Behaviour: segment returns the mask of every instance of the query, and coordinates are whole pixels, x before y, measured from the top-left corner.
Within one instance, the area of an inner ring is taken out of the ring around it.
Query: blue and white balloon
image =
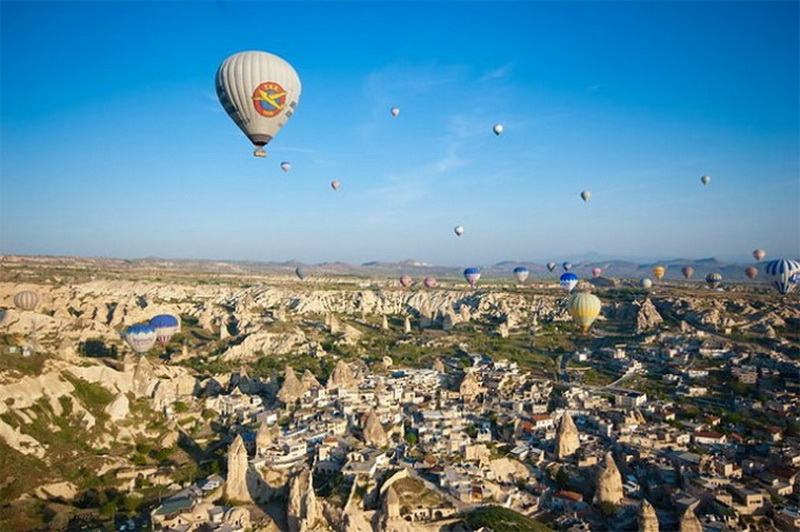
[[[769,284],[782,294],[786,294],[793,290],[797,285],[800,278],[800,262],[793,260],[781,259],[767,262],[764,268],[765,276]]]

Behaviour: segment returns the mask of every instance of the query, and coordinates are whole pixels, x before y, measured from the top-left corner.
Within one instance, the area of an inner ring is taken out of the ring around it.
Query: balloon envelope
[[[640,280],[640,286],[643,288],[647,289],[651,288],[653,284],[651,279],[647,278],[643,278],[641,279]]]
[[[602,269],[598,267],[596,267],[591,270],[592,275],[596,278],[600,277],[600,276],[602,273]]]
[[[390,111],[390,112],[393,117],[397,117],[400,113],[400,109],[397,107],[392,107]]]
[[[127,344],[138,354],[143,354],[153,347],[157,336],[155,328],[149,325],[141,324],[137,324],[129,327],[125,330],[124,337]]]
[[[463,226],[459,225],[454,228],[454,232],[457,236],[461,236],[464,234],[465,230]]]
[[[684,266],[681,270],[682,273],[685,279],[689,279],[693,274],[695,270],[692,267],[688,266]]]
[[[30,311],[34,310],[38,306],[39,298],[37,292],[26,290],[25,291],[21,291],[15,294],[13,300],[16,307],[21,310]]]
[[[585,333],[600,314],[601,306],[601,302],[598,297],[585,290],[571,296],[567,304],[568,311],[572,317]]]
[[[709,273],[706,277],[706,282],[712,289],[717,288],[720,284],[723,278],[721,274],[717,273]]]
[[[800,262],[792,260],[782,259],[767,262],[764,267],[765,276],[770,285],[782,294],[786,294],[793,290],[798,283],[798,277],[800,277]]]
[[[751,279],[755,278],[758,274],[759,270],[757,268],[753,267],[749,267],[745,269],[745,273],[747,277]]]
[[[528,278],[529,274],[529,270],[524,266],[520,266],[513,269],[513,273],[518,282],[522,283]]]
[[[331,184],[331,186],[333,190],[337,190],[339,189],[341,185],[340,182],[336,181],[332,181]]]
[[[705,175],[701,177],[701,183],[704,185],[708,185],[711,181],[711,177],[707,175]]]
[[[766,254],[765,250],[761,249],[755,249],[752,254],[754,258],[758,261],[760,261],[764,259],[766,255]]]
[[[656,266],[652,268],[652,272],[655,278],[657,279],[661,279],[665,275],[666,269],[664,266]]]
[[[413,281],[411,277],[407,275],[404,275],[400,277],[399,281],[402,287],[409,287],[412,283]]]
[[[306,268],[302,266],[298,266],[295,271],[296,276],[301,280],[303,280],[307,277],[308,273]]]
[[[473,288],[477,283],[480,278],[481,274],[480,268],[475,267],[471,267],[464,270],[463,274],[466,280]]]
[[[179,320],[175,316],[167,314],[162,314],[153,317],[149,322],[149,325],[155,329],[156,334],[156,338],[162,346],[166,346],[174,334],[179,330],[180,326]]]
[[[495,124],[493,127],[493,132],[498,136],[503,132],[504,128],[502,124]]]
[[[552,272],[556,267],[558,265],[554,262],[548,262],[546,266],[549,271]]]
[[[588,201],[591,197],[591,195],[592,195],[590,191],[582,191],[580,195],[581,197],[584,201]]]
[[[560,275],[560,284],[562,288],[568,293],[572,291],[578,282],[578,277],[574,273],[568,272]]]
[[[569,271],[572,267],[572,264],[569,262],[564,262],[563,261],[562,266],[565,271]]]
[[[221,104],[230,117],[254,145],[260,148],[271,141],[294,113],[299,102],[301,91],[301,82],[295,70],[288,62],[274,54],[261,51],[243,51],[235,54],[225,59],[219,67],[216,77],[216,92]],[[259,155],[264,155],[263,150]]]
[[[280,164],[282,170],[287,173],[289,172],[291,168],[291,164],[288,162],[282,162],[281,165]]]
[[[427,288],[432,288],[437,287],[438,283],[436,279],[432,277],[425,277],[423,281],[424,286]]]

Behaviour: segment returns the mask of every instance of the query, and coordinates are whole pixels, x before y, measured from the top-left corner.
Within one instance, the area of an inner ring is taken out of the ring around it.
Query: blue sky
[[[763,246],[770,256],[800,256],[799,12],[797,2],[514,2],[510,3],[450,2],[193,2],[1,2],[2,157],[0,199],[0,251],[8,253],[143,257],[363,262],[412,258],[448,265],[487,264],[502,260],[552,260],[594,251],[617,256],[718,258],[748,262],[752,249]],[[249,143],[223,111],[213,89],[218,63],[234,52],[253,49],[269,51],[289,60],[301,76],[303,91],[297,112],[269,146],[267,159],[254,159]],[[287,176],[278,167],[286,159],[294,167]],[[497,138],[490,128],[501,122],[506,131]],[[451,230],[464,224],[467,234],[457,239]],[[583,189],[594,194],[587,204],[578,197]],[[328,186],[334,178],[343,184],[337,193]],[[706,173],[713,179],[707,188],[698,181]],[[395,104],[402,109],[398,119],[388,113]]]

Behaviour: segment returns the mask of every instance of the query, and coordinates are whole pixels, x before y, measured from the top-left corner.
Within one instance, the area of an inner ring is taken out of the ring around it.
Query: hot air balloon
[[[786,294],[793,290],[798,283],[797,281],[800,276],[800,262],[792,260],[781,259],[767,262],[764,267],[765,276],[770,284],[772,286],[782,294]]]
[[[125,330],[124,337],[127,344],[137,353],[141,355],[145,353],[152,348],[156,340],[156,330],[152,326],[145,324],[137,324],[129,327]]]
[[[298,266],[295,270],[295,275],[301,280],[305,280],[306,276],[307,277],[308,273],[306,268],[302,266]]]
[[[254,155],[261,157],[267,156],[263,147],[273,139],[295,111],[300,99],[301,89],[301,82],[293,67],[283,59],[273,54],[260,51],[245,51],[234,54],[223,61],[216,74],[216,92],[221,104],[234,122],[256,147]]]
[[[155,329],[156,334],[156,338],[162,346],[166,346],[172,337],[180,328],[179,320],[175,316],[167,314],[162,314],[154,317],[148,322],[150,326]]]
[[[400,113],[400,109],[397,107],[392,107],[390,111],[390,112],[393,117],[397,117]]]
[[[566,271],[568,271],[572,268],[572,264],[569,262],[563,262],[562,264],[562,268]]]
[[[703,185],[708,185],[711,181],[711,177],[707,175],[703,175],[700,180]]]
[[[400,277],[399,281],[402,287],[408,287],[412,284],[413,280],[410,276],[406,275],[404,275]]]
[[[591,272],[593,276],[593,277],[598,278],[602,273],[602,269],[599,267],[594,267],[596,268],[592,268]]]
[[[689,279],[693,274],[695,270],[692,267],[688,266],[684,266],[681,270],[682,273],[685,279]]]
[[[454,232],[457,236],[461,236],[464,234],[465,230],[463,226],[459,225],[454,228]]]
[[[720,284],[723,278],[721,274],[717,273],[709,273],[706,277],[706,283],[713,289],[717,288]]]
[[[578,277],[574,273],[568,272],[560,275],[560,284],[562,288],[568,293],[572,291],[578,282]]]
[[[504,128],[502,124],[495,124],[493,127],[493,132],[498,136],[503,132]]]
[[[558,265],[554,262],[548,262],[546,266],[549,271],[552,272],[557,266]]]
[[[746,274],[748,278],[753,279],[758,275],[759,270],[756,268],[751,266],[745,269],[745,274]]]
[[[642,288],[647,289],[651,288],[653,284],[652,280],[648,278],[642,278],[639,283]]]
[[[424,286],[427,288],[435,288],[438,284],[437,280],[435,278],[431,277],[425,277],[423,281]]]
[[[580,195],[583,200],[583,201],[587,202],[591,197],[591,195],[592,195],[590,191],[585,190],[583,191],[582,191]]]
[[[752,252],[753,257],[758,261],[760,261],[764,259],[766,255],[766,254],[765,250],[761,249],[757,249]]]
[[[521,283],[525,282],[529,275],[529,269],[523,266],[518,266],[513,269],[513,273],[517,281]]]
[[[335,181],[335,180],[331,182],[331,186],[334,191],[338,190],[339,189],[341,185],[339,181]]]
[[[13,300],[16,307],[21,310],[32,311],[38,306],[39,301],[39,297],[37,293],[26,289],[25,291],[21,291],[15,294]]]
[[[666,269],[664,266],[656,266],[652,268],[652,272],[654,276],[657,280],[660,280],[665,275]]]
[[[585,333],[599,315],[601,308],[601,302],[599,298],[587,291],[581,291],[571,296],[567,303],[567,307],[568,311],[572,317]]]
[[[285,162],[285,161],[280,164],[282,170],[287,173],[291,170],[291,165],[289,162]]]
[[[470,286],[474,288],[481,276],[481,272],[480,268],[475,267],[471,267],[465,269],[463,273],[466,280]]]

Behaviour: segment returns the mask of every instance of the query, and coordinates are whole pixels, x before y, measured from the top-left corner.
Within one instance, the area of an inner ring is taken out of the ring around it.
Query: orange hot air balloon
[[[655,278],[659,280],[665,275],[666,269],[664,266],[656,266],[652,268],[652,272]]]

